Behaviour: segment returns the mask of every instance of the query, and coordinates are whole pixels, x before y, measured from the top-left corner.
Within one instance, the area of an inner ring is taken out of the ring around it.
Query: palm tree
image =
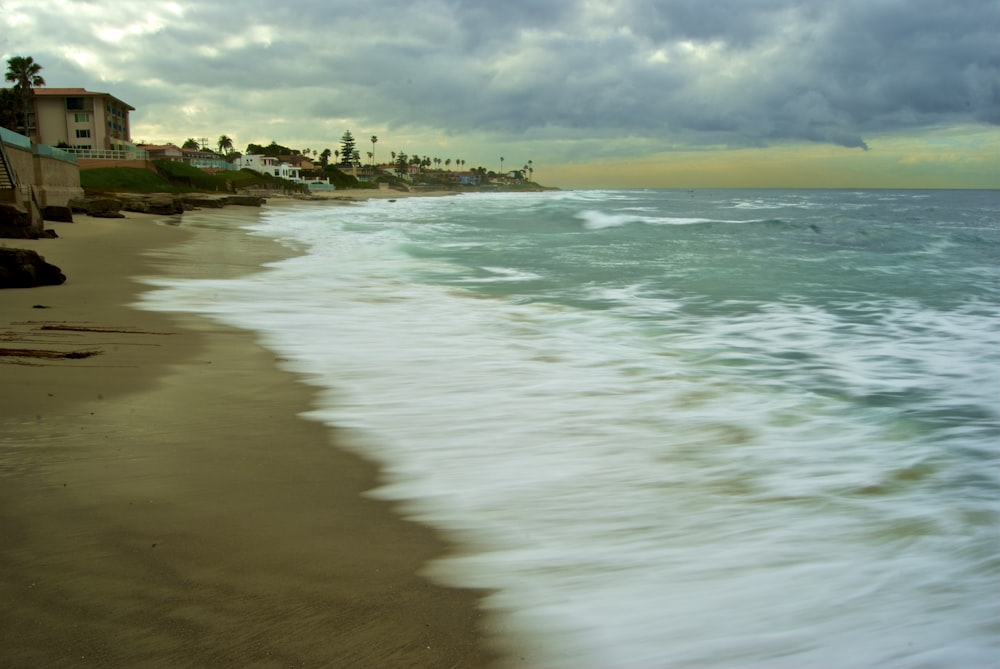
[[[233,148],[233,140],[229,137],[224,134],[218,138],[217,143],[220,155],[221,154],[227,155],[232,152]]]
[[[504,160],[505,160],[503,156],[501,156],[500,159],[500,174],[503,174],[503,166]]]
[[[533,182],[533,161],[529,160],[527,164],[527,168],[529,175],[529,180]]]
[[[45,80],[39,74],[43,67],[35,62],[32,57],[15,56],[7,60],[8,68],[4,79],[15,84],[14,88],[19,92],[22,105],[22,134],[28,137],[28,120],[30,103],[32,96],[32,87],[45,86]]]
[[[372,135],[370,139],[373,147],[370,157],[372,165],[374,165],[375,145],[378,140],[377,136]]]
[[[192,149],[197,150],[201,148],[199,143],[197,139],[193,138],[188,138],[183,144],[181,148],[184,149]]]

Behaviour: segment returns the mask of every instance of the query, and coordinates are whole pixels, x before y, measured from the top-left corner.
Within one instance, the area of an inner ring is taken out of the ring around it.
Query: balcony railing
[[[127,160],[149,160],[148,151],[140,149],[118,150],[102,150],[94,149],[64,148],[62,150],[73,155],[79,159]]]

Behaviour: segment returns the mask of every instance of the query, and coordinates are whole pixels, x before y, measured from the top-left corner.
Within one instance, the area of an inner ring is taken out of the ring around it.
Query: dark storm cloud
[[[100,41],[101,18],[66,20],[63,5],[54,5],[35,25],[52,26],[38,37],[49,49],[28,49],[55,74],[60,45],[75,44],[99,50],[122,95],[137,105],[174,96],[214,105],[243,104],[248,113],[261,113],[261,105],[283,115],[307,114],[306,122],[348,116],[371,126],[429,128],[456,134],[473,132],[534,138],[640,136],[662,146],[755,146],[801,140],[864,148],[872,134],[960,123],[1000,123],[1000,58],[995,39],[1000,32],[1000,4],[994,0],[941,1],[853,0],[834,2],[779,0],[577,0],[480,2],[453,0],[385,0],[375,3],[310,0],[281,3],[263,0],[178,2],[181,12],[124,0],[113,4],[121,25],[146,21],[148,32],[116,42]],[[43,2],[30,11],[44,15],[48,6]],[[72,73],[83,78],[89,70],[81,66]]]

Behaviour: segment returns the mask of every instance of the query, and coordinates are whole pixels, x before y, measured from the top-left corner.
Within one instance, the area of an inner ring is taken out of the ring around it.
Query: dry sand
[[[49,224],[60,238],[32,241],[0,240],[6,246],[36,249],[69,276],[64,286],[0,290],[0,347],[98,353],[90,357],[63,359],[0,356],[0,668],[75,667],[482,667],[497,661],[483,640],[477,593],[438,586],[416,575],[422,565],[448,548],[432,531],[397,517],[387,505],[361,496],[376,484],[373,466],[335,447],[336,434],[296,415],[310,406],[310,389],[277,367],[274,356],[257,345],[253,333],[225,328],[200,317],[139,311],[128,306],[143,288],[133,276],[233,276],[289,251],[227,227],[227,218],[254,216],[254,210],[234,206],[220,211],[186,213],[180,227],[146,215],[114,220],[82,218],[71,224]]]

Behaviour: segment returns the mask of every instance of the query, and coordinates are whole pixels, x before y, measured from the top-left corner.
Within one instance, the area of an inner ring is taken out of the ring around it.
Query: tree
[[[229,137],[224,134],[218,138],[217,143],[219,153],[227,155],[232,152],[233,148],[233,140]]]
[[[44,80],[39,73],[44,67],[34,62],[32,57],[15,56],[7,60],[8,68],[4,80],[15,83],[14,87],[20,97],[22,116],[22,134],[28,137],[28,123],[30,103],[33,95],[32,88],[46,85]]]
[[[332,153],[330,149],[326,147],[319,155],[320,160],[323,167],[327,166],[329,162],[329,158],[331,157]]]
[[[407,174],[409,161],[407,154],[401,152],[397,154],[394,153],[395,156],[396,174],[401,178]]]
[[[8,128],[12,130],[16,129],[20,126],[22,105],[18,94],[16,90],[12,88],[2,88],[0,91],[0,127]]]
[[[350,130],[348,129],[343,133],[341,140],[341,147],[340,154],[344,163],[349,163],[354,159],[355,149],[355,140]]]
[[[192,149],[196,150],[201,148],[199,142],[194,137],[186,139],[181,148],[184,149]]]
[[[505,159],[502,155],[500,158],[500,174],[503,174],[503,164]]]
[[[370,154],[371,164],[374,165],[375,145],[378,140],[377,136],[372,135],[370,139],[372,146],[372,153]]]

